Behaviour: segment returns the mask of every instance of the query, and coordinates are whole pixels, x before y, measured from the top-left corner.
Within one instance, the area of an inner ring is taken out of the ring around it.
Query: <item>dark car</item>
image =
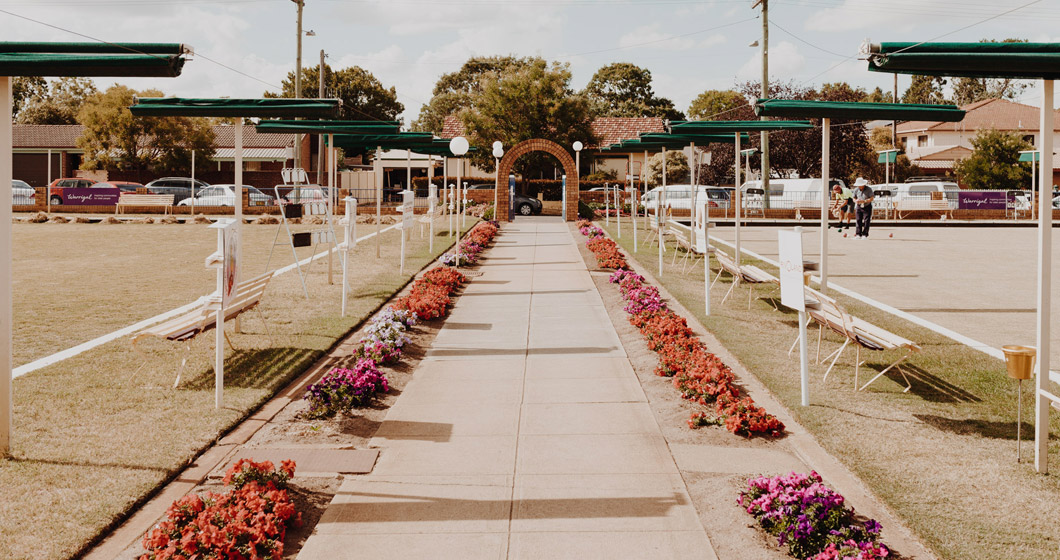
[[[164,177],[152,181],[144,185],[150,194],[174,195],[174,200],[177,204],[181,201],[192,197],[192,186],[194,181],[195,195],[198,196],[199,191],[211,185],[200,180],[182,177]]]
[[[116,188],[123,193],[136,193],[139,188],[143,188],[144,185],[137,183],[122,181],[108,181],[104,182],[98,182],[91,185],[90,188]]]
[[[543,207],[543,205],[541,201],[535,198],[531,198],[521,194],[514,194],[512,207],[517,214],[524,216],[537,215],[541,214]]]
[[[63,204],[64,200],[64,189],[69,188],[90,188],[96,181],[84,178],[60,178],[53,181],[48,187],[48,191],[51,204]]]

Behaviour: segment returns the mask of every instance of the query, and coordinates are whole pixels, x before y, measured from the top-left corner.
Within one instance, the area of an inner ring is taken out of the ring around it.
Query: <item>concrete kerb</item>
[[[373,318],[396,298],[407,292],[411,284],[436,264],[432,258],[387,299],[382,302],[346,333],[334,341],[313,364],[269,398],[237,420],[214,440],[206,444],[196,452],[182,471],[174,473],[130,506],[125,515],[119,516],[94,539],[85,544],[74,556],[86,560],[113,560],[155,525],[172,503],[205,482],[213,472],[225,465],[245,443],[287,406],[300,398],[307,386],[321,377],[338,356],[337,352],[344,346]],[[466,232],[444,249],[443,253],[454,247],[466,236]]]
[[[754,401],[783,422],[789,434],[782,440],[798,458],[817,472],[834,488],[847,499],[860,514],[878,520],[884,528],[884,542],[902,553],[905,557],[929,559],[936,557],[913,533],[904,522],[857,477],[852,471],[824,449],[810,432],[798,423],[791,411],[779,401],[765,385],[697,319],[695,315],[679,302],[653,274],[633,259],[620,247],[632,270],[657,287],[670,308],[687,319],[695,334],[732,370],[743,389]],[[571,228],[572,234],[581,235],[572,223]]]

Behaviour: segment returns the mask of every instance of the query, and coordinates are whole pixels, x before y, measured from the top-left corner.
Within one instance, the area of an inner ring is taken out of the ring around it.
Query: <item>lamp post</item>
[[[462,214],[461,199],[463,195],[461,180],[463,162],[462,157],[469,149],[469,144],[466,138],[457,135],[450,142],[449,149],[456,157],[461,158],[458,168],[456,188],[457,200],[457,208]],[[457,251],[457,267],[459,267],[459,245]],[[458,229],[463,223],[458,222]],[[460,236],[458,233],[457,237],[458,241]]]
[[[301,81],[302,59],[302,39],[303,33],[302,29],[304,0],[290,0],[297,5],[296,57],[295,80],[295,87],[294,98],[301,98]],[[294,168],[301,168],[301,135],[296,133],[295,138],[294,161]]]
[[[493,142],[493,154],[495,158],[495,184],[494,215],[494,220],[498,219],[497,213],[499,198],[499,159],[504,156],[503,144],[500,140]]]
[[[576,155],[576,164],[575,175],[576,179],[580,179],[580,152],[583,148],[583,143],[580,141],[575,141],[572,145]],[[566,192],[564,188],[563,199],[564,204],[563,213],[564,221],[568,219],[567,215]]]

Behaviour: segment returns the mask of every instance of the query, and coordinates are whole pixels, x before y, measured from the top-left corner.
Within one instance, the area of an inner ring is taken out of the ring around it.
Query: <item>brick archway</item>
[[[525,154],[536,151],[544,151],[556,157],[562,165],[567,178],[566,193],[566,211],[567,221],[573,221],[577,219],[577,215],[579,188],[578,176],[574,160],[568,152],[555,142],[543,139],[532,139],[518,143],[505,153],[499,163],[496,188],[498,193],[498,206],[496,214],[498,220],[506,220],[509,212],[509,196],[500,196],[500,193],[507,193],[508,177],[516,160]]]

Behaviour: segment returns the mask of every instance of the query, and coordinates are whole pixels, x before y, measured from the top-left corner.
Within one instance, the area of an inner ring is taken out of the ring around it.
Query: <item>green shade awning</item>
[[[174,116],[207,117],[324,117],[338,114],[341,103],[340,99],[296,99],[280,98],[258,99],[194,98],[138,98],[130,110],[134,116]]]
[[[676,134],[701,133],[724,133],[794,130],[810,129],[814,127],[807,121],[775,121],[671,121],[671,131]]]
[[[183,55],[190,51],[184,45],[169,43],[76,43],[0,42],[0,75],[11,76],[74,77],[174,77],[179,76],[185,62]]]
[[[828,118],[846,120],[910,120],[956,122],[962,121],[966,112],[953,105],[939,105],[820,101],[808,100],[759,99],[754,106],[755,114],[762,116],[793,118]]]
[[[1026,152],[1020,153],[1019,160],[1021,162],[1036,162],[1040,161],[1041,157],[1041,153],[1037,151],[1032,152]]]
[[[433,136],[429,133],[398,133],[400,134],[334,135],[334,146],[348,150],[358,151],[369,150],[377,148],[390,149],[407,149],[415,152],[418,146],[428,148],[433,145]]]
[[[364,134],[376,135],[383,134],[399,134],[400,123],[393,121],[351,121],[309,120],[300,121],[286,120],[277,120],[275,121],[263,121],[256,125],[256,131],[260,133],[335,134],[351,135]]]
[[[446,157],[459,157],[452,153],[449,146],[451,139],[439,139],[435,138],[430,145],[417,145],[409,148],[412,152],[420,154],[441,156]],[[469,146],[469,152],[473,152],[478,150],[475,146]]]
[[[1060,79],[1060,43],[922,43],[890,42],[869,46],[869,71],[877,72],[941,76],[987,78]]]
[[[727,134],[706,133],[698,134],[694,132],[687,134],[645,133],[641,133],[638,139],[642,142],[680,142],[687,146],[692,143],[703,145],[711,143],[726,143],[731,144],[735,143],[735,132]],[[741,141],[749,141],[749,136],[745,133],[740,133]]]
[[[878,153],[878,163],[895,163],[898,153],[897,151],[885,151]]]

